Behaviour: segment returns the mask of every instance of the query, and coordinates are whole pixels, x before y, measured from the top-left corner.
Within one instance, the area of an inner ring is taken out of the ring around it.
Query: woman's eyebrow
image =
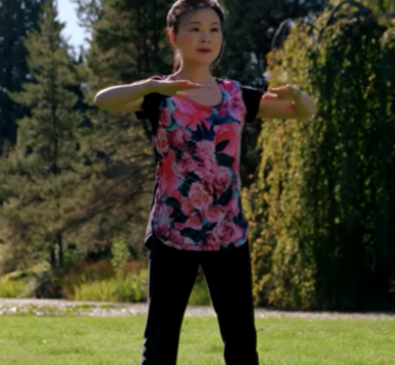
[[[196,21],[192,21],[186,24],[188,25],[195,24],[199,24],[199,25],[203,23]],[[219,22],[212,22],[211,25],[219,25]]]

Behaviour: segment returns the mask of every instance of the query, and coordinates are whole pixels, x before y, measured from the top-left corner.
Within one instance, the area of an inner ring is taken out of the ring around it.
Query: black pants
[[[248,244],[228,251],[210,252],[195,252],[178,250],[166,246],[154,238],[149,261],[149,301],[148,316],[144,335],[145,339],[141,362],[141,365],[176,365],[180,332],[183,318],[187,305],[200,265],[203,271],[217,317],[224,346],[224,357],[227,365],[258,365],[258,355],[256,350],[257,340],[254,318],[250,255]]]

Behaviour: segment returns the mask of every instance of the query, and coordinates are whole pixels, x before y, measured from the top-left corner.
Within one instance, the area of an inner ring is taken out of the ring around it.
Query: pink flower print
[[[245,233],[243,228],[238,225],[233,225],[233,230],[234,228],[232,242],[235,243],[239,241],[245,237]]]
[[[174,223],[175,228],[181,231],[182,230],[186,228],[190,228],[196,230],[201,230],[202,228],[202,220],[200,215],[196,212],[192,212],[189,218],[184,222],[183,223],[177,222]]]
[[[228,114],[229,113],[228,106],[228,101],[225,101],[221,107],[221,108],[218,109],[217,114],[220,118],[225,118]]]
[[[168,233],[168,240],[173,243],[179,244],[183,244],[185,240],[185,237],[183,237],[178,229],[170,229]]]
[[[188,128],[192,130],[196,130],[197,126],[203,122],[204,122],[208,128],[208,123],[206,119],[210,117],[211,113],[211,108],[198,108],[193,105],[190,101],[175,97],[173,100],[176,108],[173,113],[174,118],[180,126],[184,128]]]
[[[214,181],[217,169],[217,165],[215,161],[207,161],[203,162],[200,162],[196,163],[196,166],[194,170],[196,173],[200,178],[200,179],[209,184],[212,184]]]
[[[159,154],[163,156],[166,155],[169,150],[169,145],[166,131],[162,128],[159,128],[156,138],[156,148]]]
[[[183,198],[181,202],[181,209],[182,213],[186,215],[187,216],[191,216],[195,208],[192,203],[190,199],[186,198]]]
[[[172,148],[178,149],[185,145],[186,137],[187,137],[185,133],[181,128],[177,128],[177,129],[168,132],[168,136],[169,144]]]
[[[228,92],[229,98],[229,105],[228,110],[230,115],[236,120],[243,124],[244,124],[245,117],[246,111],[245,106],[240,87],[233,81],[227,80],[224,84],[224,89]]]
[[[230,218],[232,218],[240,213],[241,209],[240,205],[239,200],[236,196],[232,196],[227,206],[229,213]]]
[[[166,239],[168,236],[169,229],[169,225],[166,223],[162,223],[164,222],[156,224],[155,228],[155,232],[158,236],[161,239],[166,240]]]
[[[202,229],[202,218],[199,213],[192,213],[191,217],[187,220],[187,226],[190,228],[198,230]]]
[[[222,85],[223,89],[228,93],[232,93],[236,87],[234,81],[230,80],[224,80],[223,84]]]
[[[232,167],[237,171],[238,166],[236,162],[239,156],[240,150],[241,126],[236,123],[232,123],[228,124],[225,124],[217,126],[214,129],[216,136],[215,142],[218,146],[219,143],[227,141],[226,147],[220,152],[230,156],[234,158],[234,163]]]
[[[219,222],[218,222],[213,231],[214,236],[217,243],[220,244],[227,244],[233,242],[233,238],[235,233],[235,225],[227,221],[223,220]]]
[[[215,145],[213,141],[203,140],[201,141],[196,143],[196,150],[195,154],[200,160],[205,161],[215,161]]]
[[[207,209],[203,211],[203,218],[212,223],[213,223],[221,221],[225,216],[225,208],[221,206],[212,206]]]
[[[169,127],[171,124],[171,118],[169,110],[167,108],[163,108],[160,113],[159,118],[159,124],[163,125],[167,127]]]
[[[245,109],[245,107],[242,101],[237,98],[233,98],[230,104],[229,110],[229,114],[236,120],[243,124],[244,124],[246,114]]]
[[[189,195],[191,202],[194,206],[195,208],[200,209],[206,209],[211,205],[213,201],[213,197],[207,186],[197,182],[192,184],[189,191]]]
[[[156,207],[156,216],[160,218],[158,219],[165,219],[170,216],[173,212],[173,207],[172,207],[168,205],[163,201],[158,201]]]
[[[214,182],[214,186],[217,193],[220,194],[224,193],[229,187],[231,184],[232,180],[232,176],[230,171],[229,168],[220,166],[217,170],[215,175]]]
[[[195,230],[201,230],[202,228],[202,220],[200,215],[196,212],[194,213],[192,213],[192,214],[188,220],[186,222],[186,227],[191,228]]]
[[[218,246],[218,243],[215,236],[213,232],[209,232],[205,235],[204,244],[206,245],[216,247],[214,246]]]
[[[174,151],[170,150],[169,151],[165,158],[162,159],[162,163],[157,171],[159,178],[160,187],[162,192],[167,195],[171,196],[177,199],[181,196],[177,189],[180,182],[178,178],[174,175],[173,166],[175,160],[175,156]]]
[[[197,165],[197,161],[193,160],[191,155],[190,154],[185,152],[182,156],[181,160],[178,161],[176,160],[173,161],[173,169],[177,177],[181,179],[183,179],[188,173],[192,171],[196,171]]]

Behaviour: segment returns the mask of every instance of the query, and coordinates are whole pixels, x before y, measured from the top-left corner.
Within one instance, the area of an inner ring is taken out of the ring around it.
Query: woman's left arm
[[[314,101],[305,93],[295,86],[289,85],[271,89],[266,93],[265,93],[261,99],[257,116],[258,119],[310,119],[316,112],[316,106]]]

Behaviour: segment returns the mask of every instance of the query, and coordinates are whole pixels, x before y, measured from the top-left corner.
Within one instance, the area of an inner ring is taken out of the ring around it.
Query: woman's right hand
[[[158,80],[152,79],[150,82],[150,88],[153,92],[162,94],[168,96],[188,97],[187,91],[189,90],[198,89],[204,87],[202,84],[194,82],[187,80]]]

